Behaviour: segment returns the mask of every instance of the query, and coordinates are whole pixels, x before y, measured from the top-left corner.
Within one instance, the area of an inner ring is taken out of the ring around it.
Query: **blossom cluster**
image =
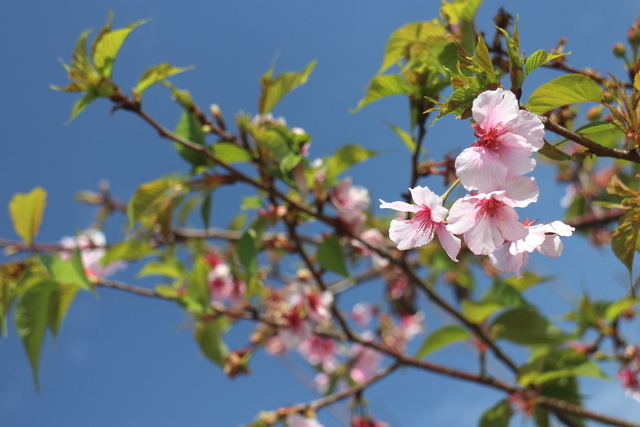
[[[535,178],[523,176],[532,171],[537,163],[531,156],[544,145],[544,126],[535,114],[520,109],[515,94],[500,88],[493,91],[483,92],[474,100],[472,108],[474,134],[478,138],[472,145],[461,152],[455,160],[456,173],[461,185],[470,193],[455,201],[448,211],[443,205],[443,199],[426,187],[417,187],[410,190],[414,204],[399,202],[387,203],[380,199],[381,207],[414,214],[410,219],[396,218],[391,222],[389,236],[401,250],[422,246],[432,241],[436,235],[444,249],[452,260],[456,261],[461,247],[461,235],[468,249],[476,255],[488,255],[491,262],[499,272],[518,274],[528,261],[529,253],[536,251],[551,257],[558,257],[563,250],[559,236],[571,236],[573,228],[559,221],[548,224],[536,224],[527,220],[520,222],[516,209],[525,207],[538,200],[539,191]]]
[[[106,239],[104,233],[99,230],[91,228],[81,232],[75,237],[66,236],[61,239],[60,245],[63,249],[60,253],[61,259],[70,259],[75,248],[79,249],[80,253],[80,257],[87,276],[94,278],[105,278],[124,268],[126,264],[122,261],[116,261],[103,266],[101,261],[106,253]]]

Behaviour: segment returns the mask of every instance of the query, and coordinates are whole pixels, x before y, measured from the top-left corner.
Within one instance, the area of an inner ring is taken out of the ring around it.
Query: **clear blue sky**
[[[39,240],[56,241],[92,224],[94,211],[72,201],[77,190],[96,190],[99,180],[108,179],[115,197],[126,201],[139,184],[174,171],[189,170],[167,142],[133,116],[120,112],[109,118],[109,103],[97,101],[71,124],[64,126],[76,96],[50,91],[48,84],[65,85],[66,76],[57,59],[68,61],[77,36],[86,28],[100,29],[112,9],[116,28],[140,19],[153,18],[132,33],[116,63],[114,76],[124,89],[133,87],[141,71],[161,61],[198,67],[171,80],[179,87],[190,90],[201,107],[219,103],[229,122],[236,111],[257,112],[258,79],[279,52],[276,71],[298,70],[314,59],[320,60],[308,84],[289,95],[273,112],[314,136],[311,157],[330,154],[339,145],[353,142],[388,153],[352,170],[354,183],[369,186],[373,199],[397,200],[408,184],[407,151],[383,122],[408,127],[405,99],[387,99],[351,115],[368,81],[380,66],[384,44],[393,30],[407,23],[436,17],[439,1],[187,1],[33,1],[0,3],[1,98],[0,205],[5,207],[13,194],[41,185],[50,193]],[[11,426],[198,426],[202,425],[233,426],[249,422],[260,411],[315,398],[305,383],[310,377],[295,357],[280,359],[259,356],[252,364],[253,375],[230,381],[200,354],[181,310],[167,303],[102,289],[99,301],[82,294],[72,307],[54,349],[48,341],[42,354],[40,370],[41,395],[35,393],[26,355],[14,330],[0,345],[0,424]],[[522,45],[527,52],[553,48],[560,37],[567,36],[572,65],[622,73],[610,54],[613,43],[625,40],[627,29],[640,10],[637,0],[606,2],[600,0],[516,1],[502,2],[487,0],[481,8],[477,25],[493,35],[491,18],[502,4],[513,14],[519,14]],[[479,414],[502,396],[474,385],[445,380],[424,372],[404,370],[367,393],[375,415],[397,427],[473,425]],[[532,293],[538,303],[559,297],[578,298],[584,288],[596,296],[614,298],[625,292],[626,272],[607,251],[585,251],[585,241],[576,236],[565,241],[565,255],[559,260],[533,258],[531,265],[540,271],[558,274],[557,281]],[[468,145],[472,136],[468,124],[447,118],[428,131],[427,147],[434,158]],[[591,405],[616,415],[640,418],[640,404],[626,398],[617,383],[602,383],[591,391]],[[534,174],[543,187],[540,201],[530,214],[548,222],[562,215],[558,202],[564,190],[553,186],[553,168],[539,167]],[[145,108],[172,129],[180,113],[162,88],[153,88],[145,98]],[[468,349],[461,345],[443,351],[434,359],[464,367],[475,366]],[[374,301],[382,296],[381,284],[371,283],[344,301],[345,308],[359,299]],[[0,208],[0,238],[15,238],[6,208]],[[345,408],[339,406],[321,418],[327,426],[342,425]],[[556,77],[555,72],[540,70],[525,89],[525,99],[534,84]],[[117,278],[149,287],[154,281],[136,281],[133,267]],[[118,236],[123,223],[112,220],[107,231],[112,240]],[[560,315],[567,305],[544,307],[549,314]],[[228,338],[231,347],[245,343],[241,333]],[[223,227],[228,217],[222,212],[213,216]]]

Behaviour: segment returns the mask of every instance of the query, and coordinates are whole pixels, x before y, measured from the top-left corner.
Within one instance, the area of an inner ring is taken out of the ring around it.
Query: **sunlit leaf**
[[[341,275],[347,277],[349,276],[349,272],[346,267],[345,256],[342,246],[337,235],[333,234],[319,245],[317,252],[317,259],[319,264],[325,269]]]
[[[180,279],[184,276],[185,270],[184,265],[177,259],[171,257],[160,261],[158,260],[154,260],[147,262],[138,274],[138,277],[144,277],[154,275],[159,275],[176,279]]]
[[[541,114],[561,106],[583,102],[601,102],[604,96],[602,88],[593,80],[585,76],[578,74],[567,74],[559,77],[537,88],[530,96],[526,106],[530,111],[537,114]]]
[[[462,300],[461,305],[462,313],[464,317],[473,323],[480,323],[499,310],[504,307],[502,305],[490,302],[476,302],[468,300]]]
[[[613,123],[598,121],[600,122],[592,122],[582,126],[574,131],[579,134],[586,135],[608,131],[615,130],[619,130]]]
[[[632,309],[640,300],[632,298],[625,298],[611,304],[607,309],[604,317],[610,322],[615,320],[624,313]]]
[[[397,126],[390,123],[386,123],[396,134],[409,150],[411,153],[415,152],[416,144],[412,135]]]
[[[618,175],[613,175],[609,180],[606,188],[608,193],[624,197],[635,197],[639,195],[639,192],[635,191],[631,189],[625,184],[621,181]]]
[[[272,78],[273,68],[269,69],[266,74],[261,77],[261,87],[262,91],[259,101],[259,110],[260,114],[265,114],[270,112],[287,93],[298,87],[306,82],[310,74],[318,61],[314,60],[306,66],[303,70],[298,73],[292,72],[286,72]]]
[[[634,256],[638,239],[638,233],[640,233],[640,208],[634,208],[626,212],[622,217],[618,226],[612,235],[611,243],[613,252],[620,261],[626,266],[631,274]]]
[[[211,148],[211,150],[213,153],[220,161],[231,164],[231,163],[250,162],[252,159],[251,155],[247,151],[247,150],[235,144],[230,143],[226,142],[215,143]]]
[[[525,62],[525,72],[527,76],[534,70],[542,65],[559,57],[570,54],[571,52],[562,53],[554,52],[549,53],[543,50],[537,50],[528,57]]]
[[[75,249],[70,259],[66,260],[61,259],[58,254],[38,253],[38,257],[41,263],[54,281],[62,283],[75,285],[85,290],[94,291],[93,287],[87,278],[84,267],[82,263],[78,249]]]
[[[176,67],[168,63],[160,63],[147,69],[141,76],[136,87],[136,90],[139,94],[143,92],[151,86],[165,79],[170,76],[175,75],[192,69],[195,67]]]
[[[409,93],[406,84],[400,75],[380,75],[374,77],[371,81],[367,90],[367,92],[364,98],[360,100],[356,108],[349,111],[356,112],[365,106],[384,97],[395,95],[403,95]]]
[[[487,78],[487,83],[491,83],[496,82],[496,77],[495,72],[488,48],[481,34],[478,34],[478,39],[475,57],[475,64],[478,69],[484,72]]]
[[[385,51],[382,65],[376,74],[381,74],[405,57],[410,50],[411,46],[417,43],[423,43],[430,38],[441,38],[446,34],[444,26],[439,20],[435,19],[429,22],[420,22],[408,24],[394,31],[388,40]]]
[[[106,251],[105,255],[101,258],[100,263],[104,266],[119,260],[129,261],[138,260],[154,254],[158,251],[149,245],[149,241],[138,239],[133,239],[126,241],[120,242],[109,246]]]
[[[377,154],[376,151],[365,149],[364,147],[354,144],[348,144],[339,148],[327,161],[327,171],[326,178],[327,182],[331,182],[342,173],[354,165],[364,161]]]
[[[470,335],[468,331],[460,326],[456,325],[447,325],[431,333],[425,340],[416,355],[417,358],[422,358],[444,347],[459,341],[463,341],[469,339]]]
[[[202,257],[198,257],[193,265],[192,270],[188,276],[186,290],[186,297],[191,303],[188,308],[189,309],[199,314],[207,311],[211,300],[211,293],[208,281],[208,275],[210,270],[210,266]]]
[[[254,275],[257,271],[257,260],[258,250],[255,238],[255,231],[248,229],[237,242],[237,251],[240,262],[246,269],[249,274]]]
[[[15,231],[23,240],[27,244],[32,244],[35,237],[38,233],[46,203],[47,194],[45,190],[39,187],[35,187],[30,193],[19,193],[14,195],[9,205],[9,209]]]
[[[98,95],[93,92],[89,92],[84,96],[76,101],[73,105],[70,118],[67,123],[69,123],[73,120],[93,101],[98,98]]]
[[[110,78],[112,74],[114,62],[122,45],[132,30],[147,21],[138,21],[128,25],[124,28],[106,32],[102,34],[97,38],[92,50],[92,56],[95,67],[100,74],[105,77]]]
[[[59,283],[57,288],[52,295],[50,306],[48,324],[50,329],[54,336],[57,336],[59,330],[71,304],[80,288],[76,284],[68,283]]]

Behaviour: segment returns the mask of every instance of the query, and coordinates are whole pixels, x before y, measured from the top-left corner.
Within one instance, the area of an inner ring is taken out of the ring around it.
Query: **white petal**
[[[460,250],[461,246],[461,240],[453,235],[443,224],[438,224],[436,227],[438,240],[449,256],[453,261],[457,262],[457,256]]]
[[[405,202],[399,201],[389,203],[385,202],[381,199],[379,199],[380,203],[381,203],[380,208],[383,209],[391,209],[403,212],[411,212],[416,213],[420,211],[420,207],[416,205],[409,204]]]
[[[537,201],[539,194],[539,188],[534,178],[530,177],[517,176],[513,176],[506,179],[501,188],[505,190],[505,197],[503,200],[505,204],[514,207],[525,207],[528,205]]]
[[[456,158],[455,162],[456,172],[463,186],[468,190],[479,190],[483,192],[495,191],[504,180],[507,174],[507,168],[501,161],[497,153],[492,150],[481,147],[471,147],[466,149]]]
[[[501,123],[506,123],[517,118],[519,109],[517,100],[512,92],[500,88],[494,91],[486,91],[480,94],[473,102],[472,111],[474,120],[484,128],[489,128]]]
[[[415,222],[413,223],[409,220],[403,220],[396,218],[391,221],[389,233],[390,239],[396,244],[398,249],[402,250],[406,250],[424,245],[430,242],[433,238],[435,228],[431,228],[426,230],[420,228],[420,222]]]

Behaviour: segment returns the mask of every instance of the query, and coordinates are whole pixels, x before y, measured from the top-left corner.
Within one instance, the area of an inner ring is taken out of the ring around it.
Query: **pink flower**
[[[443,207],[442,199],[426,187],[418,186],[410,190],[415,205],[399,201],[388,203],[381,200],[380,208],[386,208],[404,212],[411,212],[415,214],[411,219],[405,220],[398,218],[392,220],[389,232],[389,238],[397,244],[398,249],[405,250],[425,245],[432,241],[436,233],[441,244],[451,259],[457,261],[456,257],[461,247],[461,241],[449,231],[444,223],[447,213],[447,209]]]
[[[419,312],[412,315],[407,314],[405,315],[401,315],[399,327],[402,334],[405,340],[409,340],[418,335],[424,332],[424,315]]]
[[[323,427],[323,425],[316,420],[318,419],[312,418],[306,418],[301,415],[297,414],[292,414],[287,417],[287,423],[289,427]]]
[[[366,347],[356,343],[351,349],[354,356],[354,359],[351,365],[350,375],[353,380],[358,383],[364,382],[374,376],[382,360],[382,355],[369,347]]]
[[[513,272],[520,278],[520,270],[528,263],[528,253],[536,251],[552,258],[560,257],[563,247],[559,236],[571,236],[574,228],[567,225],[559,221],[555,221],[549,224],[536,224],[525,221],[524,225],[528,233],[525,237],[516,241],[508,241],[494,251],[489,255],[489,259],[495,268],[504,273]]]
[[[287,349],[295,349],[299,347],[302,342],[309,338],[312,334],[312,326],[308,319],[302,314],[302,310],[300,306],[296,306],[282,316],[287,326],[279,330],[279,335]]]
[[[388,424],[374,420],[370,416],[366,416],[362,417],[354,415],[351,421],[351,427],[388,427]]]
[[[361,186],[353,186],[350,178],[345,178],[334,190],[330,196],[331,201],[337,210],[338,216],[346,225],[353,229],[358,229],[364,222],[366,218],[364,211],[369,208],[370,203],[370,199],[368,190]]]
[[[355,321],[360,327],[366,327],[371,321],[374,316],[377,315],[378,311],[377,307],[373,305],[369,304],[361,303],[356,303],[352,309],[351,314],[351,319]]]
[[[81,260],[87,275],[93,277],[107,277],[124,268],[126,264],[122,261],[117,261],[104,266],[102,265],[101,260],[106,253],[106,240],[103,232],[96,229],[89,229],[80,233],[76,238],[68,237],[63,237],[60,242],[61,246],[66,250],[60,251],[60,257],[66,260],[70,259],[72,255],[72,251],[77,247],[80,251]]]
[[[618,377],[622,380],[622,385],[625,389],[625,394],[630,397],[639,402],[640,402],[640,383],[638,379],[639,370],[633,370],[629,367],[625,367],[622,371],[618,373]]]
[[[464,150],[456,159],[456,172],[463,186],[469,190],[477,190],[481,192],[493,192],[509,175],[524,175],[535,168],[535,160],[531,159],[531,154],[543,147],[544,127],[539,118],[534,114],[520,109],[516,97],[509,91],[500,88],[494,91],[485,91],[474,100],[472,109],[473,117],[476,122],[473,126],[475,135],[479,138],[472,146]]]
[[[313,335],[299,345],[298,350],[303,357],[311,364],[317,366],[321,366],[324,371],[330,372],[336,367],[335,354],[338,347],[334,339],[321,337],[316,335]]]
[[[506,196],[505,191],[496,191],[485,194],[468,195],[454,203],[449,212],[449,223],[447,227],[449,231],[455,234],[463,234],[466,244],[475,255],[487,255],[508,241],[523,239],[527,234],[526,228],[518,220],[518,216],[513,207],[515,205],[514,201]]]

